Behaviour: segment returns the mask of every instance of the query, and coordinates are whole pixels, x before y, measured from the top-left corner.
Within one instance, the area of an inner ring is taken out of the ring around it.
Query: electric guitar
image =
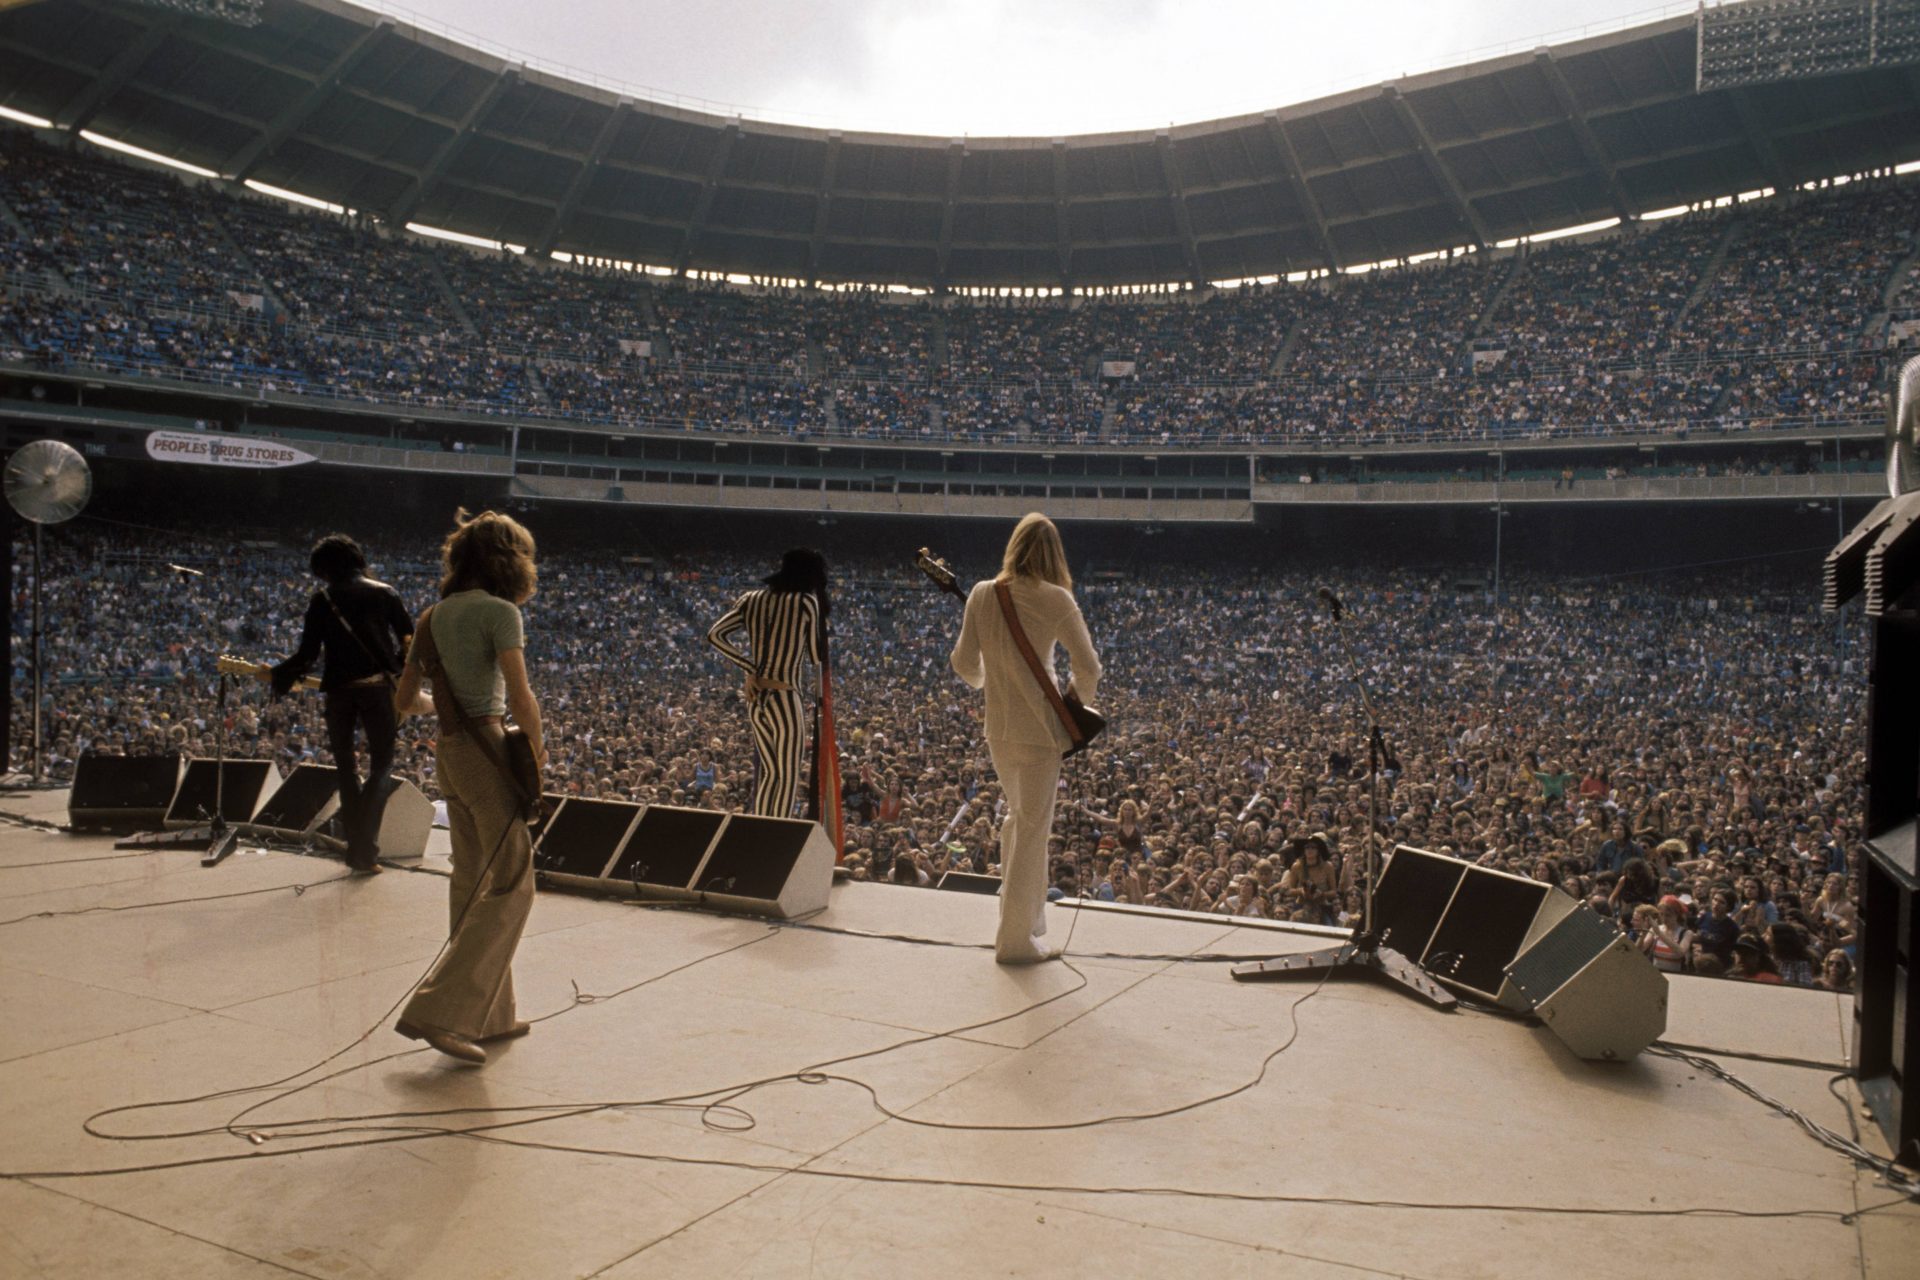
[[[233,655],[222,655],[217,659],[216,667],[219,674],[254,678],[264,682],[271,680],[271,668],[268,664],[255,662]],[[322,687],[320,677],[309,675],[298,679],[293,686],[297,689],[318,690]]]
[[[956,576],[944,560],[935,556],[927,547],[921,547],[915,559],[915,564],[941,591],[953,595],[964,604],[968,596],[958,587]]]

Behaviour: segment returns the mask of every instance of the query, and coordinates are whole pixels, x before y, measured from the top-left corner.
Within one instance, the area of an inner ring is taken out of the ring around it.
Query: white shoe
[[[1059,948],[1049,947],[1040,947],[1013,953],[1002,953],[996,949],[996,962],[1003,965],[1022,965],[1037,964],[1059,959],[1062,953]]]

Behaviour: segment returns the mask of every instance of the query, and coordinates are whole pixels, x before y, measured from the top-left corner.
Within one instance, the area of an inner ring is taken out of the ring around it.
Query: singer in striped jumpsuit
[[[825,560],[815,551],[798,547],[785,553],[780,571],[766,580],[766,587],[747,592],[709,630],[706,639],[721,655],[747,673],[746,700],[755,743],[757,772],[751,812],[761,816],[792,817],[801,780],[801,763],[806,724],[800,686],[803,659],[820,664],[820,636],[828,609]],[[735,639],[744,632],[748,650],[743,652]]]

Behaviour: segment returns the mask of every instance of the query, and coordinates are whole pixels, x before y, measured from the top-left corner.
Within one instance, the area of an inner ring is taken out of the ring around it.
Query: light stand
[[[44,588],[44,526],[70,520],[84,508],[91,494],[91,473],[82,455],[64,442],[41,439],[19,447],[8,457],[0,483],[9,508],[34,525],[34,550],[31,648],[33,659],[31,734],[31,786],[41,786],[45,780],[43,708],[44,682],[43,598]],[[8,529],[7,564],[10,577],[12,566],[12,538]],[[10,741],[0,748],[10,756]]]
[[[1337,597],[1323,586],[1317,594],[1328,607],[1349,662],[1367,725],[1368,747],[1368,830],[1364,858],[1363,910],[1360,922],[1348,941],[1336,947],[1237,965],[1230,972],[1239,981],[1274,981],[1311,977],[1334,971],[1352,971],[1370,975],[1442,1010],[1453,1010],[1459,1001],[1410,959],[1398,951],[1381,945],[1374,929],[1374,901],[1376,888],[1379,793],[1379,772],[1385,750],[1385,738],[1364,675],[1343,620],[1345,611]]]

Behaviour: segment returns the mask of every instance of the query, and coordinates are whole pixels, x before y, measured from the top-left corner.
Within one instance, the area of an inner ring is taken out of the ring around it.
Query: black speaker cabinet
[[[636,891],[657,896],[691,898],[696,875],[726,821],[726,815],[714,811],[650,804],[610,873],[610,879],[632,885]]]
[[[818,823],[799,819],[732,815],[720,832],[691,886],[705,903],[789,919],[823,909],[827,904],[835,858],[833,847]]]
[[[1858,984],[1855,999],[1853,1064],[1862,1095],[1891,1147],[1903,1164],[1920,1168],[1920,875],[1916,875],[1915,823],[1911,821],[1867,842],[1860,875]]]
[[[222,815],[230,823],[249,823],[261,806],[277,789],[282,778],[272,760],[225,760],[219,786]],[[216,763],[212,758],[192,759],[165,816],[165,825],[170,828],[193,827],[211,820],[216,800]]]
[[[182,759],[177,751],[158,755],[132,756],[82,755],[78,760],[69,799],[69,826],[76,831],[107,831],[124,832],[160,829],[181,781]]]
[[[560,802],[538,834],[535,855],[535,867],[546,874],[554,884],[572,882],[578,887],[597,887],[606,879],[613,862],[626,843],[644,807],[633,803],[568,797]]]
[[[294,836],[302,836],[314,830],[339,808],[338,771],[332,766],[307,763],[296,767],[252,817],[255,826]]]
[[[986,895],[998,895],[1002,886],[1002,877],[957,871],[946,871],[934,887],[943,890],[963,892]]]
[[[833,849],[817,822],[724,814],[708,810],[568,798],[549,819],[536,847],[536,865],[550,885],[693,901],[780,918],[807,914],[825,907],[832,881]]]
[[[1375,931],[1384,944],[1419,964],[1432,975],[1472,995],[1520,1012],[1529,1006],[1504,973],[1507,966],[1578,905],[1569,895],[1545,883],[1481,867],[1447,856],[1403,845],[1395,848],[1378,883],[1375,900]]]
[[[1916,932],[1920,893],[1920,861],[1916,855],[1916,818],[1920,813],[1920,728],[1913,711],[1920,696],[1920,492],[1907,492],[1881,502],[1835,547],[1826,560],[1823,607],[1833,612],[1861,593],[1872,630],[1867,695],[1867,809],[1859,879],[1858,959],[1854,1014],[1853,1067],[1861,1093],[1897,1159],[1920,1168],[1920,932]],[[1911,443],[1913,401],[1920,365],[1910,360],[1901,373],[1894,427]]]

